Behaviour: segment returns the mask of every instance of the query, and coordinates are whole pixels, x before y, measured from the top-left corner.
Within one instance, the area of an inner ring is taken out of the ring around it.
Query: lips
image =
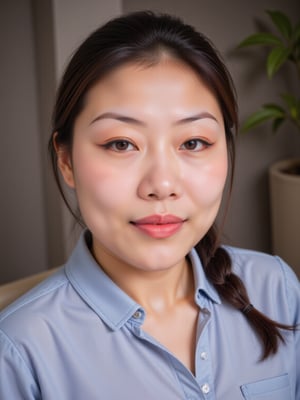
[[[183,222],[183,219],[179,217],[172,215],[152,215],[137,220],[132,223],[137,224],[141,224],[160,225],[171,224]]]
[[[171,236],[180,230],[185,221],[181,218],[173,215],[151,215],[131,222],[135,227],[144,233],[154,238],[166,238]]]

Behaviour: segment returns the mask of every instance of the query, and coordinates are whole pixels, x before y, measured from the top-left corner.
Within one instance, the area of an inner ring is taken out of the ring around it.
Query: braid
[[[279,323],[270,319],[255,308],[251,303],[245,286],[241,279],[232,272],[232,264],[231,259],[227,251],[223,248],[218,246],[218,240],[216,228],[213,226],[201,241],[197,244],[196,249],[201,259],[205,273],[208,279],[214,286],[222,299],[238,310],[242,312],[248,320],[251,326],[257,334],[261,341],[263,346],[263,354],[261,359],[264,360],[269,356],[276,353],[280,342],[284,343],[285,341],[279,329],[290,330],[295,330],[295,326],[291,326]]]

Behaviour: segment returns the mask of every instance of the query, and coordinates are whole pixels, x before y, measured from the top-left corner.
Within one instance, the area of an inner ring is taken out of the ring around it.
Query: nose
[[[177,161],[175,156],[167,156],[166,154],[162,154],[156,157],[152,157],[147,164],[147,166],[143,172],[142,177],[138,186],[138,196],[146,200],[156,200],[175,199],[179,198],[182,194],[183,189],[182,184],[182,176],[179,161]]]

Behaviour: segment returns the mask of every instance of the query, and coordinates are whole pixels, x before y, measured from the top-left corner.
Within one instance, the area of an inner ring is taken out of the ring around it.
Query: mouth
[[[153,238],[160,239],[167,238],[173,235],[179,231],[183,225],[186,220],[176,216],[172,215],[151,215],[131,222],[132,225],[141,231],[145,234]]]

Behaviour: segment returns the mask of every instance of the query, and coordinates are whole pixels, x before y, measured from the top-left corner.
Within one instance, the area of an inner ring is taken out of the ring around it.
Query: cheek
[[[203,205],[212,206],[219,203],[222,197],[223,192],[227,176],[228,169],[228,165],[227,156],[220,156],[215,162],[207,163],[197,170],[192,172],[189,176],[189,185],[194,195],[195,200]]]
[[[96,208],[108,211],[116,209],[116,207],[126,203],[126,194],[129,193],[132,179],[127,174],[125,170],[116,169],[101,160],[96,160],[91,157],[86,157],[81,155],[76,158],[74,156],[74,171],[76,192],[80,208],[82,212],[91,212],[93,208]]]

